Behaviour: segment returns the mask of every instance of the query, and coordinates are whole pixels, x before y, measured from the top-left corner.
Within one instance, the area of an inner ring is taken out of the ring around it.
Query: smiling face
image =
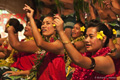
[[[26,24],[24,34],[26,37],[31,36],[32,36],[32,30],[31,32],[30,22],[26,22],[28,23]]]
[[[74,28],[72,30],[72,37],[75,38],[80,37],[82,33],[80,30],[80,26],[81,27],[77,22],[74,26]]]
[[[54,34],[55,33],[55,29],[53,25],[53,18],[51,17],[48,17],[44,18],[41,28],[42,32],[43,35],[47,37],[48,36],[50,36]]]
[[[88,27],[85,38],[85,43],[87,51],[95,53],[95,52],[103,47],[103,40],[101,40],[97,39],[97,28],[95,27],[90,27],[89,29]]]

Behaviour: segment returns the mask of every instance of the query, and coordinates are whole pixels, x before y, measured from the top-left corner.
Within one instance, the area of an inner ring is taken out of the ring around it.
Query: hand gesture
[[[5,71],[7,72],[3,73],[3,75],[8,74],[10,75],[8,76],[16,76],[20,75],[20,73],[16,71]]]
[[[57,31],[59,32],[63,31],[63,26],[64,22],[60,16],[59,15],[55,15],[54,18],[54,23],[56,26]]]
[[[31,7],[26,4],[25,5],[23,9],[24,10],[27,12],[27,16],[28,18],[32,18],[33,16],[34,11]]]
[[[9,26],[7,29],[7,32],[11,31],[15,32],[15,30],[13,26]]]

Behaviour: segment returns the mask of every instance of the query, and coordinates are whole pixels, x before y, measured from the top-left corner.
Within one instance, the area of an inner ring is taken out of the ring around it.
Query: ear
[[[106,39],[107,39],[106,34],[103,38],[103,43],[105,43]]]

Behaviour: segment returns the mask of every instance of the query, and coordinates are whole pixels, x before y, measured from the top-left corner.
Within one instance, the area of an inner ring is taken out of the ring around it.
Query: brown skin
[[[64,49],[63,45],[60,40],[57,40],[51,43],[44,41],[41,35],[37,29],[36,25],[34,21],[33,16],[34,10],[32,9],[27,5],[26,4],[24,8],[22,8],[26,11],[29,10],[30,12],[31,13],[27,13],[28,18],[30,19],[32,31],[34,36],[34,38],[36,42],[36,44],[38,47],[47,51],[49,51],[56,54],[64,54]],[[42,32],[43,36],[45,36],[49,41],[50,37],[55,36],[56,32],[56,28],[54,28],[53,23],[53,18],[51,17],[46,17],[43,21],[43,23],[41,27]]]
[[[92,28],[92,27],[88,29],[87,32],[87,36],[85,40],[87,51],[91,51],[94,55],[96,51],[97,53],[97,50],[101,49],[103,46],[105,42],[106,38],[106,36],[104,36],[103,40],[100,40],[96,38],[97,33],[96,28]],[[110,56],[99,56],[94,58],[96,63],[96,67],[93,69],[97,72],[99,72],[100,70],[101,74],[111,74],[115,72],[115,67],[113,62]],[[80,54],[79,53],[74,47],[71,43],[66,43],[68,44],[64,44],[64,46],[68,53],[70,57],[75,63],[81,67],[88,69],[90,68],[91,62],[90,58],[86,57],[85,57]],[[57,18],[53,21],[55,21],[56,27],[61,39],[62,39],[63,42],[66,41],[70,42],[68,41],[70,41],[65,34],[63,30],[63,20],[58,16],[54,16]],[[97,44],[97,45],[95,48],[94,46]]]

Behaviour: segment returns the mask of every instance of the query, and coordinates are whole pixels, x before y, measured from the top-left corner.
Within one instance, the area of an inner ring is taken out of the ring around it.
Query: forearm
[[[19,75],[25,75],[25,76],[30,74],[30,70],[25,70],[27,71],[21,71],[20,70]]]
[[[8,36],[10,45],[15,49],[16,47],[15,46],[19,44],[18,36],[17,38],[15,34],[13,31],[8,31]]]
[[[80,10],[79,11],[80,19],[85,25],[85,17],[84,13]]]
[[[78,64],[80,63],[82,59],[82,55],[78,52],[72,44],[68,37],[66,35],[62,30],[61,32],[59,32],[60,37],[62,41],[64,44],[65,49],[67,50],[68,54],[75,63]]]
[[[43,40],[41,35],[40,32],[39,32],[35,22],[33,18],[30,18],[31,28],[32,26],[32,32],[37,45],[38,46],[42,45],[42,42]]]
[[[96,19],[96,17],[93,6],[91,6],[90,2],[89,5],[90,14],[92,18],[92,19]]]

